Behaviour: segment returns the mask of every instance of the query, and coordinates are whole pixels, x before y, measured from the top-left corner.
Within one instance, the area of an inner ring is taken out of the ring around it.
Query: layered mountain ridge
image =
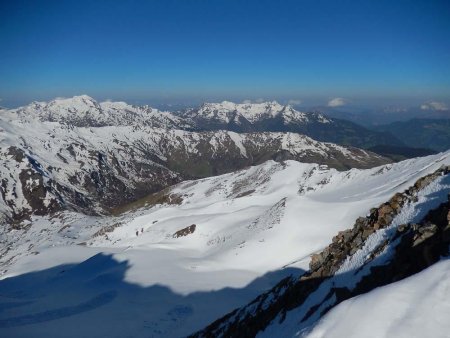
[[[218,103],[205,103],[197,108],[192,108],[177,112],[165,112],[146,106],[140,106],[130,105],[124,102],[112,102],[108,101],[99,103],[87,95],[82,95],[67,99],[58,99],[48,102],[34,102],[29,105],[15,109],[4,111],[2,115],[14,119],[18,118],[24,121],[31,119],[36,119],[43,121],[64,123],[79,127],[120,126],[144,126],[198,131],[225,130],[240,132],[292,132],[306,135],[318,141],[330,142],[364,148],[386,144],[400,146],[405,145],[389,133],[373,131],[348,121],[330,118],[318,112],[299,112],[289,105],[282,105],[276,102],[252,103],[236,103],[225,101]]]
[[[307,135],[317,140],[365,148],[382,144],[387,144],[400,146],[404,144],[389,133],[375,132],[348,121],[330,118],[319,112],[301,112],[288,105],[282,105],[276,102],[252,103],[234,103],[225,101],[221,103],[206,103],[198,108],[189,109],[181,114],[182,117],[189,119],[196,128],[202,130],[211,130],[224,129],[238,132],[261,131],[284,132],[293,132]]]
[[[338,169],[367,168],[390,162],[387,158],[360,149],[319,142],[301,134],[268,132],[238,133],[223,130],[196,132],[183,129],[186,120],[172,114],[145,107],[130,106],[124,103],[103,102],[99,104],[86,95],[70,99],[58,99],[48,103],[34,103],[26,107],[7,111],[0,119],[0,155],[2,179],[1,188],[3,203],[0,210],[7,219],[20,220],[28,217],[32,213],[43,214],[64,208],[70,208],[92,214],[107,212],[185,179],[206,177],[236,170],[271,159],[281,161],[290,159],[327,165]]]

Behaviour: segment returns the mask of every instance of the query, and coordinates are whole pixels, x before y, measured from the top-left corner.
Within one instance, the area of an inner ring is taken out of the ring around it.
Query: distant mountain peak
[[[275,101],[271,101],[256,103],[250,102],[236,103],[228,101],[223,101],[219,103],[204,103],[197,109],[190,110],[191,116],[229,123],[234,120],[238,122],[241,117],[252,123],[261,120],[275,117],[281,114],[286,110],[293,110],[292,107],[283,105]]]
[[[58,98],[49,102],[46,107],[56,107],[63,110],[66,109],[74,111],[74,110],[79,111],[94,109],[99,109],[99,106],[96,100],[91,97],[87,95],[82,95],[78,96],[75,96],[71,98]]]
[[[26,106],[6,111],[9,118],[24,121],[38,120],[44,122],[56,122],[65,123],[80,127],[120,126],[129,125],[149,126],[161,128],[177,127],[183,126],[183,122],[179,118],[168,112],[162,112],[148,106],[134,106],[122,101],[113,102],[111,101],[99,102],[87,95],[81,95],[68,98],[57,98],[48,102],[33,102]]]

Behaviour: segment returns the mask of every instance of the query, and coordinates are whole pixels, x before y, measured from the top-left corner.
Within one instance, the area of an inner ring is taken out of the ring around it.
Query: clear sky
[[[417,0],[297,1],[172,0],[149,1],[76,1],[0,0],[0,105],[12,106],[38,100],[87,94],[99,99],[125,100],[131,102],[193,102],[211,100],[271,99],[300,101],[312,104],[325,104],[336,97],[355,102],[419,103],[434,100],[450,103],[450,1]]]

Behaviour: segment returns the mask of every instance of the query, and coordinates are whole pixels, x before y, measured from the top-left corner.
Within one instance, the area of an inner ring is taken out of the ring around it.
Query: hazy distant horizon
[[[0,101],[0,106],[8,109],[12,109],[27,105],[35,101],[41,101],[48,102],[60,98],[68,98],[80,95],[88,95],[98,102],[109,101],[123,101],[129,104],[138,105],[148,105],[157,108],[164,108],[168,109],[172,106],[175,109],[180,109],[198,106],[206,102],[216,102],[229,101],[237,103],[255,103],[276,101],[284,105],[291,105],[299,109],[309,111],[313,110],[328,111],[333,110],[351,113],[358,113],[362,114],[366,112],[395,113],[420,112],[434,112],[450,118],[450,110],[446,100],[439,101],[435,100],[422,101],[416,98],[412,99],[404,98],[400,102],[398,98],[390,98],[384,99],[380,98],[364,99],[334,98],[329,97],[317,98],[296,99],[284,97],[270,97],[248,98],[240,97],[232,98],[228,97],[194,98],[184,98],[174,99],[170,97],[148,98],[142,97],[136,98],[95,96],[88,93],[76,93],[72,96],[46,97],[27,100],[23,99],[17,101],[11,100],[8,102]],[[440,109],[435,109],[430,103],[438,104]]]

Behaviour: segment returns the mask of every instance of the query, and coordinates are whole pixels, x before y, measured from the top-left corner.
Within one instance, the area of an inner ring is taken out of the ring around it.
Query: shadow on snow
[[[98,254],[81,263],[56,266],[46,270],[32,272],[8,278],[0,281],[0,335],[5,337],[28,336],[61,336],[61,330],[65,330],[63,336],[116,336],[175,337],[184,336],[204,327],[214,320],[236,308],[242,306],[289,275],[301,275],[304,271],[294,268],[288,268],[266,274],[254,280],[243,288],[225,288],[217,291],[197,292],[186,295],[177,294],[166,286],[158,285],[144,287],[125,281],[125,275],[130,266],[127,261],[117,262],[111,255]]]

